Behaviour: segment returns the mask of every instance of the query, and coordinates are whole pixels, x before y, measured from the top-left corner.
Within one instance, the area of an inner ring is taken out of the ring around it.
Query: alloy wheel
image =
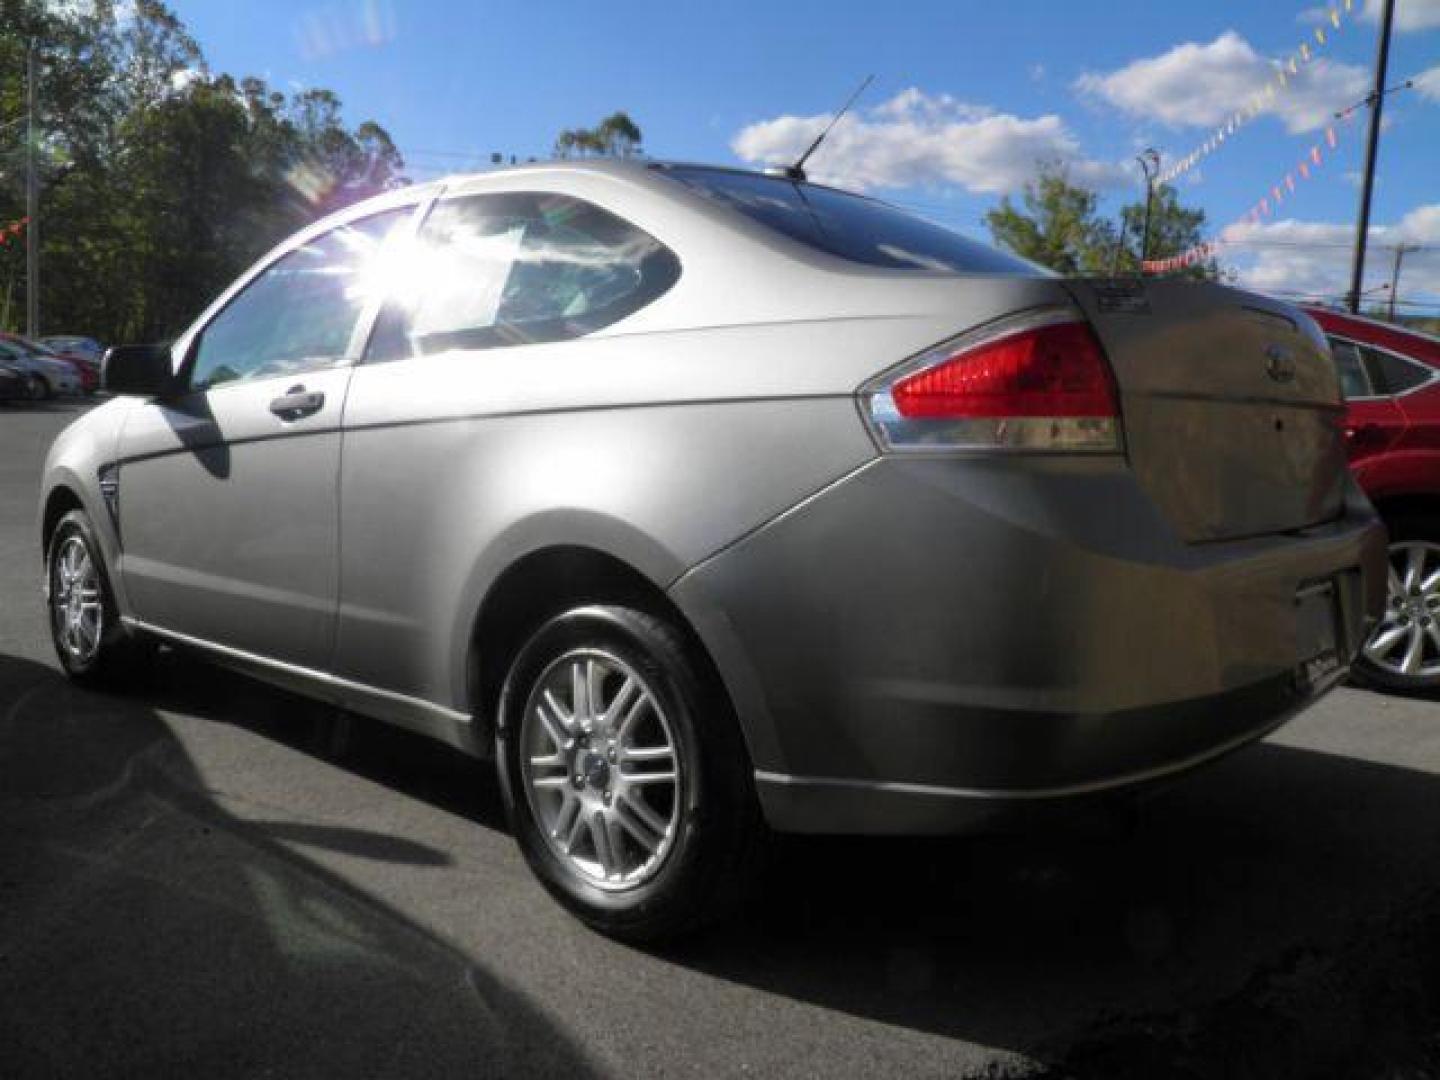
[[[63,539],[54,556],[51,572],[51,616],[56,640],[78,667],[84,667],[93,661],[100,648],[104,622],[103,600],[98,567],[82,535],[73,533]]]
[[[1440,545],[1422,541],[1405,541],[1390,544],[1386,607],[1383,618],[1363,650],[1368,661],[1388,674],[1405,679],[1426,679],[1440,675]]]
[[[661,869],[677,835],[685,784],[675,733],[656,694],[643,676],[619,657],[596,648],[579,648],[561,655],[540,674],[528,697],[519,735],[520,771],[527,801],[547,846],[562,863],[591,885],[608,890],[631,889],[652,879]]]

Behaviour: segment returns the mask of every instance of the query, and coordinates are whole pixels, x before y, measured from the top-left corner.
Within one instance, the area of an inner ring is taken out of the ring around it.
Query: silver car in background
[[[314,225],[264,257],[170,346],[111,349],[105,379],[117,396],[60,435],[46,462],[39,519],[56,650],[71,676],[96,683],[122,674],[161,641],[496,759],[518,845],[549,890],[594,927],[636,941],[679,934],[727,910],[743,892],[768,831],[938,834],[1171,776],[1262,736],[1341,680],[1383,601],[1385,534],[1345,468],[1337,377],[1318,328],[1290,306],[1204,282],[1065,280],[873,200],[789,178],[660,163],[586,162],[521,168],[397,191]]]

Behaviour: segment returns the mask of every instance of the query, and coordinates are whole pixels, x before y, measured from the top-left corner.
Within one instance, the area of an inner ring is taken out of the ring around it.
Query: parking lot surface
[[[416,1076],[823,1076],[1357,1074],[1433,1066],[1440,857],[1440,704],[1344,688],[1265,742],[1159,792],[1133,822],[1088,817],[1043,834],[918,843],[831,839],[784,842],[762,899],[743,919],[683,948],[650,954],[600,939],[563,913],[530,876],[506,831],[491,770],[417,737],[381,728],[180,656],[165,655],[153,676],[120,697],[78,691],[61,679],[46,635],[34,498],[47,443],[81,405],[0,409],[0,1075]]]

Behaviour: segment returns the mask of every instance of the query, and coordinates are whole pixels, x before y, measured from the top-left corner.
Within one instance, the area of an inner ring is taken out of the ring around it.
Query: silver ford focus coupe
[[[1065,280],[877,201],[785,176],[646,162],[587,162],[526,167],[397,191],[313,225],[260,260],[171,345],[111,349],[104,378],[116,397],[64,431],[47,458],[39,513],[51,624],[61,663],[74,679],[101,685],[167,643],[495,759],[519,846],[547,889],[594,927],[633,940],[673,936],[719,915],[741,895],[769,830],[871,834],[958,832],[1012,812],[1140,786],[1193,767],[1265,734],[1341,680],[1384,599],[1385,534],[1346,471],[1338,381],[1323,337],[1304,314],[1262,297],[1202,282]]]

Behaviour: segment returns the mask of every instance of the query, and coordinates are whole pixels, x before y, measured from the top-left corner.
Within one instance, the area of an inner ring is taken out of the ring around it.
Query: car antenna
[[[807,181],[807,177],[803,167],[805,163],[819,147],[835,126],[874,79],[874,74],[866,77],[826,127],[822,130],[809,147],[793,165],[780,165],[768,167],[764,170],[766,174],[781,177],[796,183]]]

